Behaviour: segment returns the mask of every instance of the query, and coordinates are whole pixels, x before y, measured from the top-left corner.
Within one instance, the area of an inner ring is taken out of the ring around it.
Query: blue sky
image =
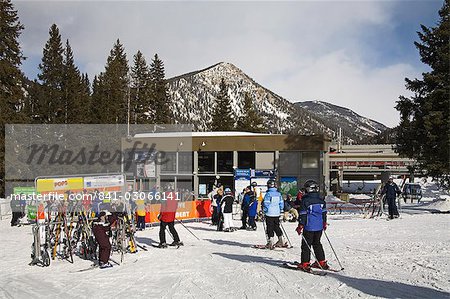
[[[91,78],[103,70],[109,52],[117,37],[123,43],[130,61],[137,50],[141,50],[149,61],[156,52],[164,60],[168,77],[204,68],[221,61],[231,62],[240,68],[259,83],[291,101],[320,100],[347,107],[389,126],[395,126],[398,122],[398,114],[394,107],[399,95],[409,95],[404,86],[404,77],[418,77],[427,67],[421,63],[413,43],[416,39],[420,24],[434,26],[438,19],[438,11],[443,1],[307,1],[285,2],[210,2],[96,1],[13,1],[25,28],[20,38],[24,55],[28,57],[21,68],[30,79],[36,78],[44,44],[48,39],[48,31],[52,23],[57,23],[64,40],[68,38],[74,52],[76,62],[82,72],[87,72]]]

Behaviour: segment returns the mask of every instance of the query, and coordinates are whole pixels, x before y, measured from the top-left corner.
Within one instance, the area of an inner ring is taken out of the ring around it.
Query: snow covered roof
[[[229,137],[234,136],[232,137],[241,136],[266,136],[274,134],[256,133],[249,132],[229,131],[217,131],[213,132],[169,132],[147,133],[142,133],[136,134],[132,137],[139,138],[159,137],[157,138],[166,137]]]

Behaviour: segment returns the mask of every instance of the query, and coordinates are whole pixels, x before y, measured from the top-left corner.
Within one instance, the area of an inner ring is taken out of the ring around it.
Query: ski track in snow
[[[273,251],[250,248],[252,244],[262,244],[266,240],[259,221],[257,231],[237,231],[232,233],[216,232],[215,228],[205,223],[185,223],[202,240],[198,241],[180,225],[175,226],[186,246],[178,248],[158,249],[150,246],[158,237],[158,229],[149,229],[137,233],[138,243],[147,245],[148,251],[141,250],[135,254],[126,254],[123,265],[103,270],[97,269],[81,272],[75,272],[87,268],[93,263],[74,257],[74,264],[61,260],[52,261],[50,267],[29,266],[32,239],[31,226],[9,227],[9,219],[0,220],[0,298],[145,298],[339,298],[449,298],[450,249],[449,214],[433,214],[426,212],[409,214],[405,211],[400,219],[386,221],[385,216],[375,219],[363,219],[361,215],[330,215],[327,233],[345,270],[338,273],[329,273],[325,276],[317,276],[282,268],[281,262],[300,260],[300,239],[295,232],[296,223],[283,223],[294,248]],[[329,262],[335,269],[340,268],[324,235],[322,241]],[[234,220],[236,227],[241,221]],[[116,253],[113,258],[120,260]]]

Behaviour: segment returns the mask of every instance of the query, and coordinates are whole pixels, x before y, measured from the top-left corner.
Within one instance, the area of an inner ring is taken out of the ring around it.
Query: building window
[[[318,168],[319,166],[319,156],[318,152],[306,152],[302,153],[302,167],[303,169]]]
[[[176,173],[176,153],[174,152],[165,152],[165,154],[163,158],[162,157],[162,162],[160,166],[161,173]]]
[[[191,176],[177,176],[176,180],[177,184],[177,192],[179,192],[179,198],[185,201],[188,200],[192,200],[194,199],[192,195],[193,193],[193,177]]]
[[[256,155],[256,169],[274,169],[274,152],[257,152]]]
[[[224,173],[233,173],[233,152],[217,152],[217,172]]]
[[[247,168],[255,169],[255,152],[238,152],[238,168],[243,169],[249,169]]]
[[[214,173],[215,171],[214,167],[215,161],[215,153],[213,152],[198,152],[198,172],[201,173]]]
[[[212,176],[200,176],[198,177],[199,181],[199,197],[203,197],[204,198],[206,197],[208,193],[212,191],[214,186],[214,182],[216,181],[216,177]]]
[[[280,174],[292,175],[296,176],[300,173],[299,160],[299,152],[280,152],[279,155],[279,170]]]
[[[175,191],[175,177],[173,176],[161,176],[160,180],[161,184],[161,188],[160,191],[163,192],[171,191]]]
[[[178,173],[187,174],[192,174],[193,170],[193,153],[191,152],[179,152],[178,155]]]

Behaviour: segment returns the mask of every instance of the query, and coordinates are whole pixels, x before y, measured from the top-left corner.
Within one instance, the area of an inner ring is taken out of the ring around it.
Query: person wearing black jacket
[[[213,199],[216,204],[217,221],[216,226],[217,224],[217,231],[222,231],[223,229],[223,212],[221,208],[221,206],[223,195],[223,190],[224,189],[221,188],[217,189],[217,193],[213,196]]]
[[[399,213],[396,204],[396,197],[401,194],[401,191],[397,184],[394,182],[392,177],[390,177],[388,181],[384,186],[382,190],[381,195],[385,194],[386,200],[388,203],[388,207],[389,219],[394,219],[394,217],[399,217]]]
[[[221,204],[221,209],[223,212],[223,216],[224,222],[223,227],[224,225],[224,231],[227,232],[233,231],[233,226],[234,228],[232,217],[233,206],[234,200],[231,189],[229,188],[225,188],[225,194],[222,199]]]
[[[241,205],[242,215],[242,225],[240,229],[247,229],[247,218],[250,226],[249,212],[249,208],[251,200],[251,195],[252,197],[253,193],[249,187],[246,187],[243,192],[244,193]]]

